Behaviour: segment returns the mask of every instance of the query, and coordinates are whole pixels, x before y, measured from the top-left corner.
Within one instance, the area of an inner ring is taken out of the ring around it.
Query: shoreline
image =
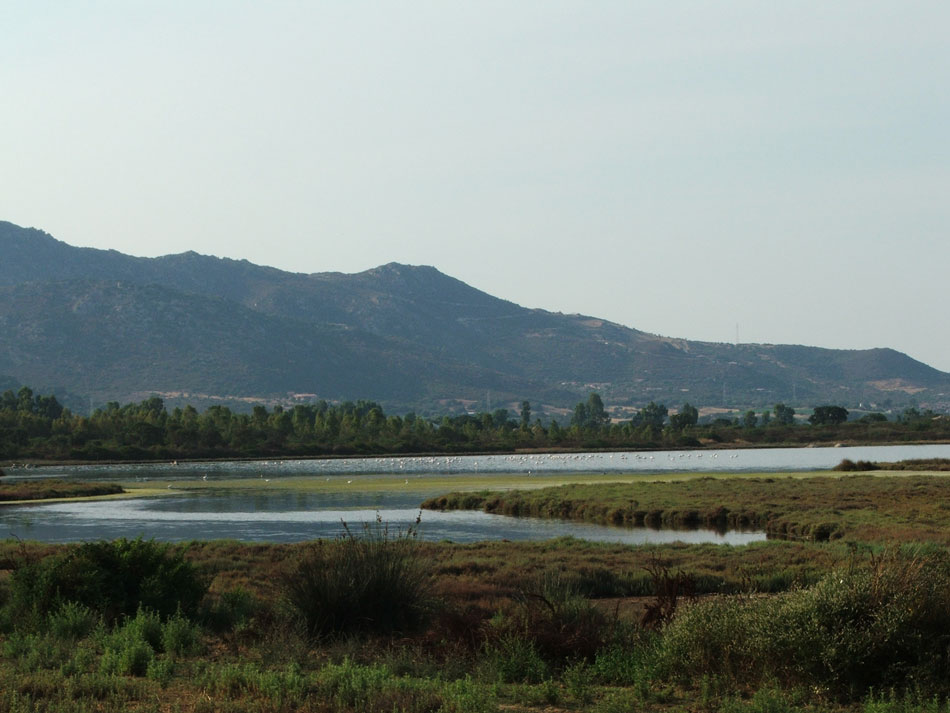
[[[799,449],[822,448],[887,447],[905,446],[948,445],[950,440],[934,440],[894,441],[816,441],[805,444],[787,443],[756,444],[750,443],[722,443],[693,446],[642,448],[530,448],[488,451],[438,451],[402,453],[299,455],[225,456],[205,458],[160,458],[141,460],[105,459],[95,460],[53,460],[31,459],[0,461],[0,468],[6,476],[34,468],[76,466],[150,465],[159,464],[177,465],[234,462],[303,461],[330,461],[354,459],[428,458],[435,457],[476,457],[542,454],[629,453],[653,453],[671,451],[695,452],[700,451]]]

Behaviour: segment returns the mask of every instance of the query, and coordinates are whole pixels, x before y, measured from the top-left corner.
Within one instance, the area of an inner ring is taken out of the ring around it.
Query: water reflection
[[[335,537],[343,533],[343,521],[354,531],[380,517],[393,532],[408,529],[420,514],[416,499],[405,495],[367,494],[365,505],[347,507],[339,494],[284,493],[217,495],[203,494],[90,502],[53,503],[44,505],[12,506],[0,511],[0,536],[46,541],[62,542],[142,536],[167,541],[184,541],[196,539],[233,539],[247,541],[292,542],[316,538]],[[702,530],[662,530],[612,527],[594,524],[510,517],[470,511],[445,513],[422,511],[418,536],[424,539],[469,542],[488,540],[541,540],[568,535],[586,540],[635,544],[672,542],[742,544],[765,539],[764,533]]]
[[[263,483],[279,477],[313,476],[343,484],[356,475],[392,475],[392,490],[366,492],[357,488],[320,493],[287,490],[244,492],[205,490],[191,494],[129,500],[0,507],[0,536],[55,542],[139,536],[171,541],[224,538],[251,541],[287,542],[340,535],[342,519],[354,525],[375,519],[377,510],[393,528],[406,528],[416,520],[419,503],[430,494],[416,488],[409,495],[397,489],[410,479],[499,474],[546,475],[590,473],[741,472],[828,470],[846,457],[853,460],[892,461],[915,458],[950,458],[950,444],[918,446],[866,446],[850,448],[804,448],[636,453],[537,454],[189,463],[64,466],[9,470],[9,479],[51,477],[145,481],[154,480],[173,481],[257,478]],[[427,539],[466,542],[497,539],[532,540],[568,535],[589,540],[636,544],[673,541],[742,544],[766,538],[763,533],[631,529],[583,523],[508,517],[477,512],[424,512],[419,535]]]

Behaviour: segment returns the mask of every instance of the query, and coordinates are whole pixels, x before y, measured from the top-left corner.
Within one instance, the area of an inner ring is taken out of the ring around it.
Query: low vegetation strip
[[[833,470],[841,472],[876,471],[944,472],[950,471],[950,459],[942,458],[932,458],[930,459],[910,459],[891,463],[866,461],[860,460],[856,462],[849,459],[842,460]]]
[[[70,482],[56,479],[29,482],[7,483],[0,484],[0,502],[7,502],[61,498],[91,497],[125,493],[120,485],[112,483],[102,483]]]
[[[527,491],[454,493],[429,499],[421,507],[432,510],[478,509],[504,515],[585,520],[621,525],[681,528],[694,527],[761,529],[773,537],[819,541],[842,538],[862,542],[915,541],[950,542],[950,479],[937,476],[866,476],[816,477],[703,478],[668,482],[644,482],[592,485],[571,485]]]

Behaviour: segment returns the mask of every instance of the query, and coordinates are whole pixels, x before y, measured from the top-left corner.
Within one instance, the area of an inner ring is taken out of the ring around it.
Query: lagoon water
[[[206,463],[62,466],[10,471],[10,475],[18,477],[74,477],[86,480],[99,478],[112,479],[205,477],[265,477],[321,475],[451,475],[531,473],[536,474],[579,473],[635,473],[652,474],[672,472],[751,472],[828,470],[844,459],[888,462],[909,459],[932,458],[950,458],[950,444],[929,445],[751,449],[691,450],[644,452],[548,453],[505,455],[437,456],[210,462]]]
[[[937,457],[950,458],[950,445],[909,446],[604,453],[337,459],[159,464],[63,466],[13,470],[9,479],[48,477],[114,480],[175,481],[255,478],[262,482],[285,477],[316,477],[353,485],[342,492],[216,490],[208,489],[132,499],[3,506],[0,510],[0,537],[60,542],[142,536],[167,541],[222,538],[249,541],[289,542],[341,535],[344,521],[355,531],[379,517],[394,530],[405,530],[417,520],[419,502],[446,489],[426,491],[425,478],[503,474],[548,476],[573,473],[646,474],[681,472],[746,472],[828,470],[843,459],[884,461]],[[422,511],[418,535],[424,539],[469,542],[494,539],[541,540],[561,536],[633,544],[676,541],[742,544],[766,538],[761,532],[684,531],[613,527],[584,523],[509,517],[469,511],[445,513]],[[359,476],[391,477],[392,488],[361,491]],[[412,493],[400,492],[399,486],[412,477]]]
[[[379,493],[374,508],[341,508],[316,497],[291,497],[283,496],[235,494],[217,497],[209,494],[11,507],[0,513],[0,536],[59,542],[143,536],[165,541],[183,541],[195,539],[231,539],[247,541],[292,542],[339,536],[344,532],[343,522],[355,534],[379,517],[393,533],[406,531],[420,516],[417,496],[411,504]],[[421,539],[466,542],[503,539],[514,540],[542,540],[564,536],[596,541],[642,544],[648,542],[710,542],[740,544],[766,539],[763,533],[701,530],[682,531],[611,527],[593,524],[501,516],[472,511],[446,512],[422,511],[417,533]]]

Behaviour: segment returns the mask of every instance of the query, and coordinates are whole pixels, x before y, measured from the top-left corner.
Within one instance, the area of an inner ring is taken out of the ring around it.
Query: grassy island
[[[0,503],[22,501],[54,499],[82,498],[121,494],[125,492],[122,486],[114,483],[93,483],[52,479],[44,479],[35,481],[5,482],[0,482]]]
[[[693,527],[762,529],[774,537],[823,541],[842,538],[852,541],[877,543],[927,541],[950,545],[950,478],[927,476],[878,476],[868,475],[826,476],[774,475],[762,476],[691,477],[660,482],[634,482],[596,485],[578,484],[530,490],[459,492],[425,500],[423,509],[477,509],[504,515],[575,519],[626,525],[676,528]]]

